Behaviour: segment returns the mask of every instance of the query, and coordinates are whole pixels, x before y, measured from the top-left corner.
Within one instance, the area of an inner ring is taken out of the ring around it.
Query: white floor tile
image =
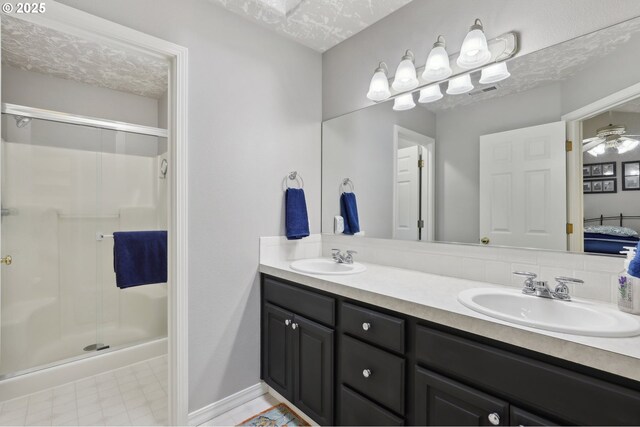
[[[168,408],[167,399],[167,357],[163,356],[95,376],[86,378],[67,384],[8,401],[0,402],[0,426],[68,425],[72,426],[95,425],[147,425],[152,426],[167,425]]]

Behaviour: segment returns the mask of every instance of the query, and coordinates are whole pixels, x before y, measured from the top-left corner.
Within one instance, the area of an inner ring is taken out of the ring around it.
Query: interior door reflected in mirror
[[[322,232],[333,233],[333,218],[340,213],[338,185],[346,175],[358,184],[358,208],[361,229],[367,237],[563,250],[616,255],[623,245],[637,244],[640,224],[640,142],[640,97],[638,68],[640,60],[640,18],[636,18],[539,51],[511,58],[507,64],[512,77],[496,83],[480,84],[480,72],[470,72],[472,91],[459,95],[449,94],[435,101],[423,103],[413,94],[416,107],[403,111],[393,111],[391,99],[323,122],[322,175]],[[447,82],[440,84],[440,92],[447,93]],[[419,168],[421,159],[426,160],[424,169]],[[574,144],[567,143],[567,134]]]

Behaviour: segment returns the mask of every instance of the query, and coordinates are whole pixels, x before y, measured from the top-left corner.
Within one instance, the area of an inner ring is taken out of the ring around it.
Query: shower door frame
[[[13,17],[81,37],[95,42],[121,46],[128,50],[138,51],[165,59],[170,62],[168,89],[168,136],[169,156],[172,171],[169,175],[170,204],[169,208],[168,313],[168,325],[169,419],[171,425],[186,425],[188,421],[188,250],[188,118],[188,49],[183,47],[50,0],[46,4],[46,12],[42,14],[12,14]]]

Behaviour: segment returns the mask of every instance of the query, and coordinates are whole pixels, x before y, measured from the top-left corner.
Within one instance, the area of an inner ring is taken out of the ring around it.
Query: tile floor
[[[167,425],[167,392],[168,384],[166,355],[71,383],[0,403],[0,425],[25,426],[43,425],[47,426],[110,425]]]
[[[213,419],[201,424],[201,426],[236,426],[251,417],[280,403],[279,401],[269,394],[265,394],[233,409]]]

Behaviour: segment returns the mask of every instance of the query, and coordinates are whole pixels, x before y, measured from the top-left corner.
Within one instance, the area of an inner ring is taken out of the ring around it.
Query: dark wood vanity
[[[261,379],[318,423],[324,425],[640,425],[640,383],[517,347],[324,292],[263,274],[261,282]]]

